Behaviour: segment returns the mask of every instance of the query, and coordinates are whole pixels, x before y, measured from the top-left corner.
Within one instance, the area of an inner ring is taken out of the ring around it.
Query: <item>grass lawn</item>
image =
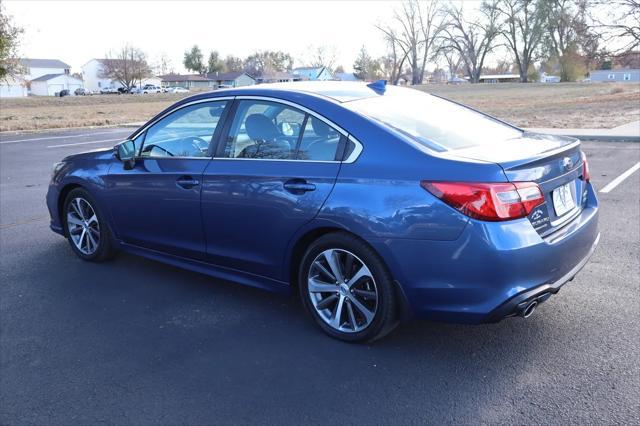
[[[591,128],[610,128],[640,119],[640,84],[578,83],[559,84],[506,84],[424,85],[415,88],[445,97],[470,106],[522,127]],[[0,98],[0,131],[108,125],[114,125],[147,120],[166,107],[185,96],[185,94],[150,94],[146,95],[98,95],[83,97],[74,96],[61,98],[48,97]]]

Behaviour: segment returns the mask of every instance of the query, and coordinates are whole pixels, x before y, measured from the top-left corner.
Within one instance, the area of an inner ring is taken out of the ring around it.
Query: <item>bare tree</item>
[[[399,78],[402,73],[402,68],[406,60],[408,52],[403,49],[402,46],[394,29],[388,26],[377,26],[384,34],[384,38],[388,46],[388,53],[384,62],[385,62],[388,76],[392,84],[397,84]]]
[[[438,55],[444,59],[447,65],[448,72],[451,79],[458,74],[461,68],[462,64],[462,59],[457,50],[447,46],[438,49]]]
[[[103,62],[103,67],[100,77],[107,78],[118,81],[124,87],[128,90],[132,88],[136,82],[140,83],[145,78],[151,76],[151,70],[147,62],[146,56],[143,51],[130,45],[126,44],[114,53],[108,54]]]
[[[309,66],[316,68],[324,67],[333,72],[336,63],[337,57],[337,49],[332,46],[321,46],[310,46],[308,50],[309,54],[309,58],[308,62]]]
[[[437,0],[430,1],[425,3],[418,0],[406,0],[394,12],[393,24],[376,26],[384,35],[391,48],[395,63],[400,65],[394,68],[398,73],[402,68],[402,64],[406,60],[411,68],[412,84],[422,84],[426,64],[433,54],[432,49],[436,39],[443,27],[442,10],[441,2]]]
[[[456,50],[462,59],[465,69],[473,84],[479,81],[483,65],[487,55],[495,46],[495,41],[501,30],[498,15],[497,0],[487,2],[483,2],[476,17],[468,20],[463,12],[463,5],[450,4],[447,10],[447,24],[443,31],[443,45],[448,46]]]
[[[498,4],[498,9],[505,22],[502,34],[506,44],[512,53],[517,64],[521,82],[528,82],[528,71],[530,66],[537,57],[546,27],[548,11],[547,4],[547,0],[500,0]]]
[[[617,54],[632,52],[640,47],[640,0],[590,0],[590,4],[595,12],[589,15],[592,21],[591,27],[601,33],[602,39],[607,43],[618,44],[611,50]]]

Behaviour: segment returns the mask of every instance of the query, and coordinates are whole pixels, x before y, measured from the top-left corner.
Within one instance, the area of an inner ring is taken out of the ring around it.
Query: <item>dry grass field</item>
[[[624,84],[604,83],[523,84],[522,84],[515,84],[437,85],[422,86],[421,89],[470,106],[489,114],[522,127],[553,128],[613,128],[640,119],[640,85],[631,83]]]
[[[564,84],[489,84],[451,86],[447,85],[425,85],[418,88],[468,105],[522,127],[591,128],[610,128],[640,119],[640,85],[625,84],[568,83]],[[179,94],[153,94],[149,95],[97,95],[85,97],[72,97],[58,98],[48,97],[6,98],[0,99],[0,131],[31,130],[52,128],[115,125],[146,120],[185,95]]]

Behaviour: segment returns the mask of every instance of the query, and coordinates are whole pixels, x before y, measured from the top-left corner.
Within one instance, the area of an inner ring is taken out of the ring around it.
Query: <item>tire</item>
[[[73,250],[77,256],[86,261],[99,262],[112,258],[116,252],[110,230],[104,216],[97,206],[96,202],[89,192],[82,188],[76,188],[69,192],[63,204],[62,219],[66,236]]]
[[[397,305],[393,279],[382,259],[369,245],[352,235],[338,232],[325,235],[313,242],[308,248],[301,262],[298,275],[299,291],[302,302],[307,311],[324,332],[332,337],[349,342],[372,341],[380,338],[392,331],[398,323],[396,311]],[[343,275],[334,281],[337,267],[337,275]]]

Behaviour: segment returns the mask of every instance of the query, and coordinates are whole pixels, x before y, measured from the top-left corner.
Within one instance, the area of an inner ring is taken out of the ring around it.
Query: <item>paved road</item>
[[[106,264],[88,264],[74,257],[65,240],[49,231],[44,198],[52,163],[73,152],[112,145],[113,140],[127,136],[130,128],[18,136],[0,137],[0,424],[67,424],[124,423],[128,424],[277,423],[455,424],[484,423],[640,423],[640,311],[640,199],[638,171],[601,198],[601,246],[580,275],[527,320],[513,319],[494,325],[466,326],[414,321],[373,345],[347,345],[324,336],[304,315],[296,300],[224,282],[125,254]],[[640,144],[586,142],[584,146],[591,161],[593,180],[599,189],[640,160]]]

